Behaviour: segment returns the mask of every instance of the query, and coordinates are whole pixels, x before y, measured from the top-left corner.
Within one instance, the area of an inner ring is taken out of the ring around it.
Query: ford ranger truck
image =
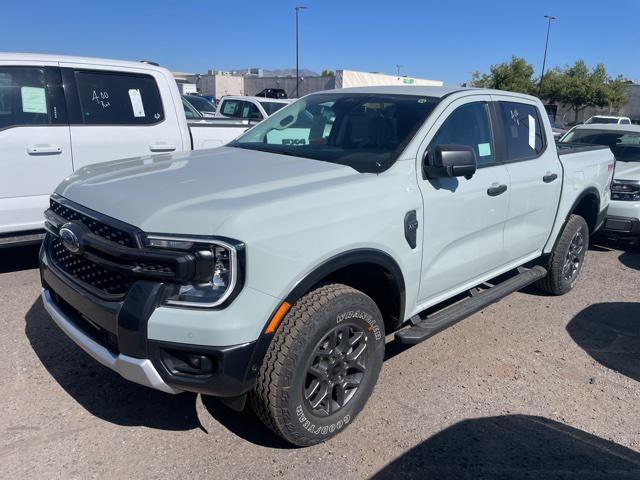
[[[532,282],[555,296],[571,291],[581,274],[591,234],[600,227],[609,203],[614,159],[608,147],[566,146],[557,151],[542,103],[534,97],[492,90],[431,87],[395,86],[335,90],[309,95],[275,113],[230,144],[219,149],[97,165],[77,171],[58,186],[46,212],[47,235],[40,252],[43,304],[57,325],[87,353],[128,380],[169,393],[188,391],[217,396],[239,411],[249,403],[268,427],[293,445],[311,445],[330,438],[350,425],[371,395],[383,363],[386,336],[394,331],[397,343],[413,345]]]
[[[251,120],[209,119],[188,120],[189,109],[183,102],[172,74],[166,69],[151,63],[53,55],[0,52],[0,248],[40,242],[44,236],[42,211],[47,208],[49,197],[58,183],[77,169],[90,164],[125,158],[218,147],[234,139],[250,127]]]
[[[602,124],[593,123],[577,126],[570,130],[559,142],[564,143],[599,145],[610,147],[616,159],[616,166],[611,191],[611,202],[601,232],[603,236],[616,240],[628,245],[640,246],[640,126],[636,125]]]

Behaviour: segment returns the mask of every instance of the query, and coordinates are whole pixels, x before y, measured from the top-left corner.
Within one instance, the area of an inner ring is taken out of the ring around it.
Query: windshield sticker
[[[530,115],[528,115],[529,134],[528,138],[528,142],[530,147],[535,150],[536,142],[535,134],[536,128],[536,122],[535,118]]]
[[[478,144],[478,148],[479,154],[480,157],[491,156],[491,147],[490,143],[481,143],[483,144]]]
[[[145,113],[141,96],[140,89],[129,89],[128,92],[133,110],[134,117],[145,117]]]
[[[24,113],[46,114],[47,112],[45,92],[44,88],[22,86],[21,89],[22,109]]]

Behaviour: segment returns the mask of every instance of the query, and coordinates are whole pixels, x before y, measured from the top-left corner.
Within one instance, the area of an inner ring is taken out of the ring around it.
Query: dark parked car
[[[258,97],[273,98],[280,99],[284,99],[288,98],[288,97],[284,89],[274,88],[266,88],[254,96]]]

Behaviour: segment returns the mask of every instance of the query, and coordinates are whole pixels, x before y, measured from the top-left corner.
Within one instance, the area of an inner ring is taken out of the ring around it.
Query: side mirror
[[[432,152],[428,149],[423,160],[424,177],[429,179],[448,177],[464,177],[468,180],[474,175],[477,169],[477,161],[475,151],[470,147],[465,145],[449,144],[437,145]],[[429,161],[431,156],[432,160],[431,165]]]

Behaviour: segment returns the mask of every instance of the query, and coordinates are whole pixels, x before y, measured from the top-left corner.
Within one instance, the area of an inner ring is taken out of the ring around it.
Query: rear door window
[[[506,161],[513,161],[529,159],[537,157],[544,151],[546,141],[538,110],[535,106],[522,103],[498,101],[498,111],[503,127],[505,140],[506,156]]]
[[[45,84],[45,74],[43,68],[25,67],[0,67],[0,129],[15,126],[47,125],[51,123],[50,109]]]
[[[76,71],[76,79],[82,115],[82,123],[90,125],[145,125],[158,123],[164,121],[164,115],[161,97],[155,79],[148,75],[87,71]]]

